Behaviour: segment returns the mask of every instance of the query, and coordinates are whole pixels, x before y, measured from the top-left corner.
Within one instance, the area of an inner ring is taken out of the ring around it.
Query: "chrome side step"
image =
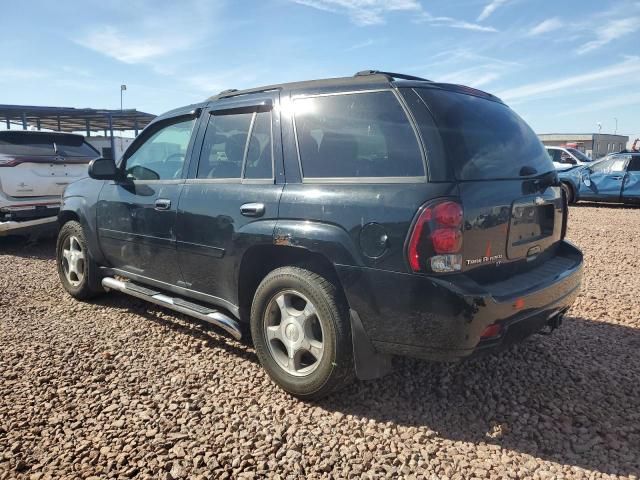
[[[226,315],[215,309],[196,304],[180,298],[172,297],[128,281],[121,281],[111,277],[106,277],[102,279],[102,285],[107,289],[115,290],[156,304],[193,317],[215,325],[224,330],[237,340],[240,340],[242,335],[239,323],[234,319]]]

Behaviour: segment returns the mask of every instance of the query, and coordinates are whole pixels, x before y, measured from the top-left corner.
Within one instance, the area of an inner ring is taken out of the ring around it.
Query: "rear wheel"
[[[59,276],[65,290],[74,297],[82,300],[91,298],[103,292],[98,271],[98,267],[92,259],[88,250],[85,236],[81,225],[76,221],[68,221],[60,230],[57,242],[57,264]]]
[[[335,284],[315,273],[298,267],[282,267],[268,274],[258,287],[253,301],[251,315],[251,332],[255,348],[261,363],[272,379],[284,390],[303,399],[318,399],[347,385],[354,377],[353,359],[348,308]]]
[[[574,204],[575,202],[575,196],[573,188],[570,184],[564,182],[560,185],[565,193],[566,198],[568,204]]]

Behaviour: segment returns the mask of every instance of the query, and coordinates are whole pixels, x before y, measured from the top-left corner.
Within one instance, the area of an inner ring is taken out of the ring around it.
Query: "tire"
[[[561,187],[565,193],[568,205],[569,204],[570,205],[575,203],[575,196],[574,192],[573,187],[565,182],[561,183]]]
[[[69,221],[62,226],[58,235],[56,250],[56,256],[58,273],[64,289],[73,297],[80,300],[87,300],[104,292],[101,283],[98,266],[90,256],[82,226],[76,221]]]
[[[258,358],[272,380],[287,392],[304,400],[317,400],[350,384],[355,378],[349,314],[349,308],[335,284],[320,275],[302,268],[289,266],[276,269],[268,274],[258,286],[252,303],[250,324],[253,341]]]

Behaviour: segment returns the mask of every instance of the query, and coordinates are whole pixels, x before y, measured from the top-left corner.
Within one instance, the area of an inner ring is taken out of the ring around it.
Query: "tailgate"
[[[90,159],[86,158],[60,159],[60,157],[43,157],[39,158],[22,159],[16,158],[16,166],[0,168],[0,185],[4,193],[13,197],[28,197],[61,195],[67,185],[72,182],[87,176],[87,166]]]
[[[459,187],[464,210],[463,271],[487,268],[495,269],[513,262],[534,259],[554,245],[561,239],[563,216],[563,202],[560,187],[554,186],[541,186],[534,180],[518,180],[460,182]]]

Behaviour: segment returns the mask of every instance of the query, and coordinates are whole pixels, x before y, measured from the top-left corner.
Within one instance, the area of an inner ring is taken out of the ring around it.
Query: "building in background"
[[[593,159],[597,159],[613,152],[617,152],[626,149],[629,141],[629,137],[624,135],[602,134],[598,133],[582,134],[539,134],[538,137],[545,146],[568,146],[576,148],[582,151],[589,157]]]

